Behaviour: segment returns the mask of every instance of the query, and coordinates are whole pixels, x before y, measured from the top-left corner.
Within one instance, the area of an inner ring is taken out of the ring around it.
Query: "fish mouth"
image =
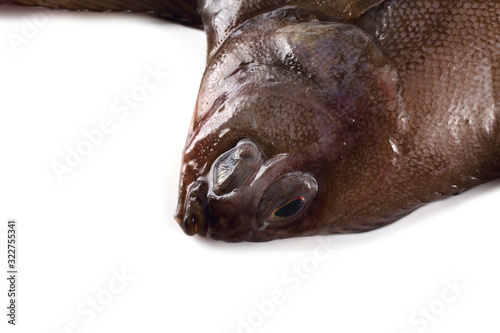
[[[208,228],[210,218],[209,216],[207,195],[208,189],[206,182],[198,180],[189,187],[184,203],[179,203],[175,217],[182,230],[188,235],[191,236],[198,234],[201,236],[207,236]]]

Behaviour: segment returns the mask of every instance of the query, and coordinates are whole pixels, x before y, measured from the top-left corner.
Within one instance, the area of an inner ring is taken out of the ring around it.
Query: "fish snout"
[[[203,236],[207,235],[209,221],[208,198],[207,200],[208,186],[206,182],[202,180],[196,180],[190,187],[187,193],[184,203],[179,206],[176,213],[175,218],[182,229],[186,234],[192,236],[196,234]]]

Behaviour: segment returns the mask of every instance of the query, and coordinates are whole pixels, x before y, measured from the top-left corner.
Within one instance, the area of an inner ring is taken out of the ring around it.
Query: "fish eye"
[[[287,218],[294,215],[298,213],[304,205],[306,201],[307,200],[303,197],[297,197],[299,198],[294,198],[290,200],[283,205],[275,209],[271,216],[271,218],[278,219]]]
[[[263,227],[275,225],[279,225],[297,220],[306,210],[315,197],[317,192],[317,183],[313,176],[307,173],[302,172],[286,173],[276,181],[270,185],[263,195],[259,206],[258,219]]]
[[[234,147],[219,157],[214,164],[213,177],[213,192],[217,195],[221,195],[229,193],[241,186],[242,183],[247,179],[250,174],[260,166],[262,159],[261,153],[257,146],[252,142],[248,140],[242,140]]]

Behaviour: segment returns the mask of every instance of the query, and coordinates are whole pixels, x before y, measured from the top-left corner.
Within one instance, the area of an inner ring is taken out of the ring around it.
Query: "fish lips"
[[[208,186],[206,182],[202,180],[198,180],[193,183],[187,191],[186,198],[183,205],[180,204],[177,208],[175,218],[182,229],[186,234],[191,236],[198,234],[201,236],[206,236],[208,231],[208,227],[210,220],[210,216],[208,208],[208,200],[207,198]]]

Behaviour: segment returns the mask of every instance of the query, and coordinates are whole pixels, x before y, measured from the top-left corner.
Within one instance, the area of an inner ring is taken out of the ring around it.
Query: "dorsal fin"
[[[198,11],[196,0],[123,0],[119,1],[111,0],[0,0],[0,4],[17,5],[43,7],[53,9],[60,9],[76,11],[92,11],[129,12],[146,13],[190,26],[202,27],[202,22],[201,17]]]

